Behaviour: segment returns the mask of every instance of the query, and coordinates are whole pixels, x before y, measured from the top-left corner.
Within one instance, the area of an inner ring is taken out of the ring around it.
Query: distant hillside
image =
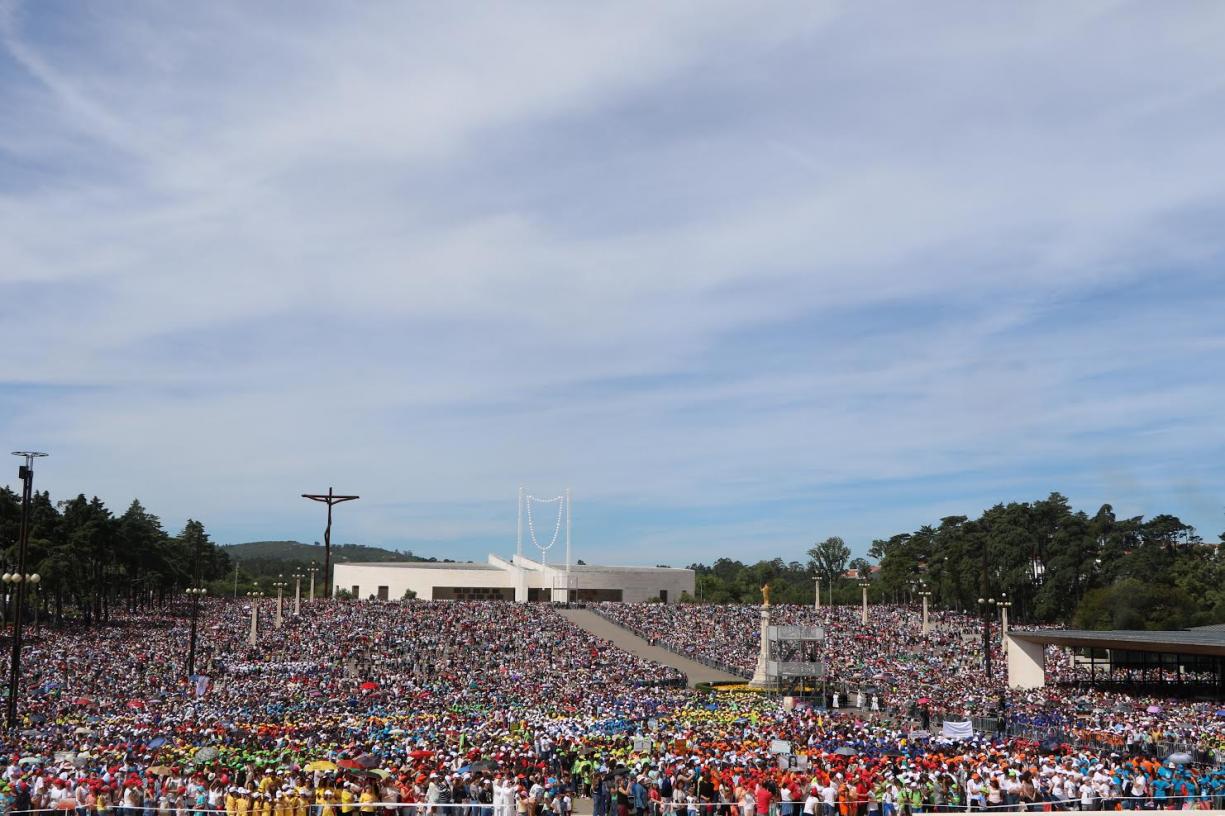
[[[294,541],[254,541],[221,547],[231,558],[240,562],[257,561],[293,561],[298,562],[323,561],[324,546]],[[332,557],[335,562],[346,562],[398,561],[402,562],[433,561],[437,559],[419,557],[410,552],[403,552],[356,544],[339,544],[332,547]]]

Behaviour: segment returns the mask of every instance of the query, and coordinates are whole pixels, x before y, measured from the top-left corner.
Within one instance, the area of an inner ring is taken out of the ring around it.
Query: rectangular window
[[[389,598],[389,586],[378,586],[377,593],[378,600],[383,601],[387,601]]]

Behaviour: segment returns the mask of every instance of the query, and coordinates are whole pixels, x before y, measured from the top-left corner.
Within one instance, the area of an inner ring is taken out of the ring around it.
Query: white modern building
[[[398,600],[411,590],[419,600],[482,600],[582,602],[616,601],[643,602],[654,599],[669,603],[677,603],[682,593],[695,593],[695,573],[688,569],[660,567],[573,565],[548,565],[517,554],[509,560],[490,554],[486,563],[394,562],[346,563],[334,565],[334,589],[346,591],[360,599]]]

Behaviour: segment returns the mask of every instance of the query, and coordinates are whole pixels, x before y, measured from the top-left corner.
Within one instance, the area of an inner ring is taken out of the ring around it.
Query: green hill
[[[223,551],[236,561],[243,562],[262,560],[273,561],[322,562],[325,548],[320,544],[311,544],[295,541],[255,541],[223,546]],[[393,561],[407,562],[436,560],[419,557],[410,552],[403,552],[356,544],[341,544],[332,546],[332,559],[337,562],[354,562]]]
[[[305,573],[312,565],[322,569],[324,558],[324,546],[294,541],[256,541],[225,546],[221,548],[237,564],[248,579],[264,581],[273,580],[278,576],[289,576],[296,572]],[[332,564],[385,561],[408,562],[437,561],[437,559],[419,557],[410,552],[404,552],[369,546],[352,544],[339,544],[332,547]]]

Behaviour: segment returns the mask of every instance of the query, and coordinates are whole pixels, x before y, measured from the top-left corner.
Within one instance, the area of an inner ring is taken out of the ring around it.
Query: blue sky
[[[1178,513],[1211,540],[1225,528],[1225,231],[1225,7],[1217,3],[801,3],[537,4],[128,3],[121,16],[104,3],[0,1],[0,342],[0,440],[50,451],[37,482],[57,495],[93,492],[120,510],[136,495],[173,529],[195,516],[223,543],[261,538],[319,539],[323,513],[297,496],[330,485],[363,498],[338,510],[336,538],[464,559],[513,548],[517,486],[544,497],[574,489],[574,554],[591,562],[677,564],[720,557],[801,559],[812,541],[837,533],[862,553],[871,540],[1003,501],[1037,499],[1056,489],[1088,511],[1109,500],[1120,514]]]

